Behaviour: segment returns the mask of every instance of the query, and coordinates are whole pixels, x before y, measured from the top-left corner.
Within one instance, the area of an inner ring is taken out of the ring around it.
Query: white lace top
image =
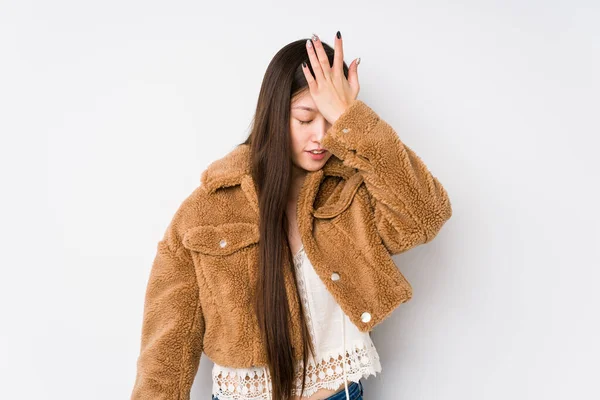
[[[305,388],[303,397],[308,397],[321,388],[336,389],[343,383],[345,384],[346,398],[349,399],[347,380],[357,382],[362,378],[382,371],[378,354],[368,332],[360,332],[339,306],[316,273],[302,246],[294,256],[298,287],[311,338],[316,354],[317,362],[309,356]],[[266,366],[259,366],[248,368],[231,368],[215,364],[212,371],[213,385],[212,394],[220,400],[268,400],[272,398],[272,392]],[[302,360],[298,360],[296,371],[296,388],[292,394],[299,396],[302,383]],[[331,279],[337,279],[334,274]]]

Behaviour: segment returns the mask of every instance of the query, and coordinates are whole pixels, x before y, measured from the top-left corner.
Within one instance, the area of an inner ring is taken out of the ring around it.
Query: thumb
[[[352,62],[348,70],[348,82],[351,87],[355,93],[358,93],[360,88],[357,70],[358,66],[360,62],[360,57],[359,57]]]

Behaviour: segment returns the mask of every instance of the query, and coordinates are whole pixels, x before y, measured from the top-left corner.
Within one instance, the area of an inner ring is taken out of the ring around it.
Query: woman
[[[381,371],[378,354],[368,333],[413,295],[411,287],[390,257],[433,239],[453,213],[447,192],[415,153],[401,141],[395,131],[358,97],[357,59],[348,67],[344,64],[341,33],[337,32],[334,50],[316,36],[288,44],[275,55],[264,76],[252,130],[246,141],[202,171],[200,186],[181,204],[159,244],[146,291],[140,353],[132,399],[188,399],[203,351],[213,362],[213,399],[294,399],[363,400],[362,379]]]

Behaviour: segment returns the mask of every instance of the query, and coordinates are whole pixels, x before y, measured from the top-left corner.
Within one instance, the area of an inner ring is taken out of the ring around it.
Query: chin
[[[303,160],[304,162],[300,164],[301,168],[307,171],[313,172],[322,169],[331,156],[330,152],[326,157],[321,160]]]
[[[307,172],[314,172],[319,170],[323,168],[324,162],[323,165],[319,165],[317,166],[313,165],[309,166],[302,166],[302,169]]]

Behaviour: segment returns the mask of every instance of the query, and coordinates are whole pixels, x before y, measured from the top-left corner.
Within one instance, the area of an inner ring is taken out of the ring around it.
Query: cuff
[[[334,155],[343,160],[352,152],[351,156],[355,155],[355,151],[369,158],[369,156],[374,150],[373,146],[379,140],[368,133],[377,125],[380,120],[378,114],[362,101],[356,98],[350,105],[328,130],[322,141],[322,145]]]

